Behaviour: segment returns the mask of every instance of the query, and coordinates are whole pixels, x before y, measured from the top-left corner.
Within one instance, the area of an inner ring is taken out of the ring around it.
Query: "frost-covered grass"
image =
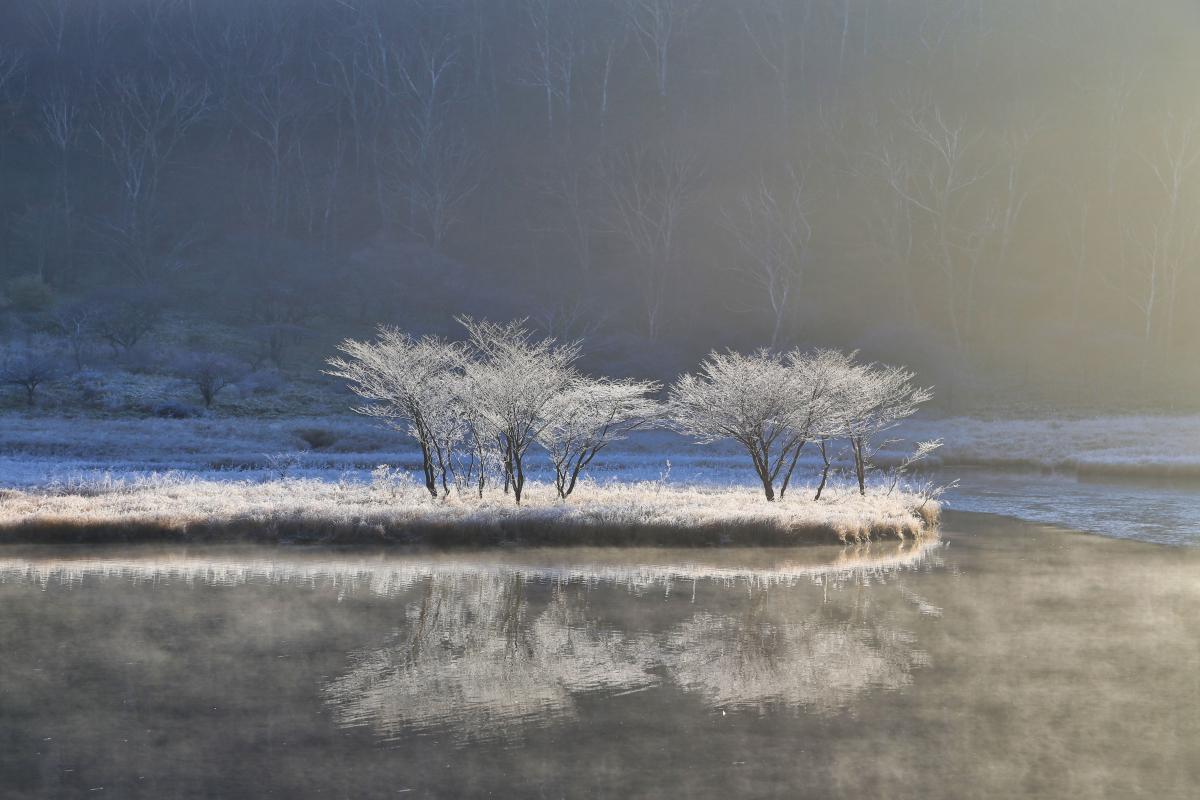
[[[697,446],[667,431],[646,432],[606,450],[596,462],[589,481],[564,505],[552,499],[544,459],[532,453],[535,484],[528,502],[519,512],[502,493],[477,501],[455,499],[435,504],[413,487],[397,490],[397,498],[372,483],[371,472],[380,464],[416,474],[420,460],[412,445],[396,434],[354,417],[147,419],[55,416],[16,413],[0,415],[0,485],[13,489],[0,500],[0,528],[9,539],[150,538],[326,539],[362,541],[419,539],[452,542],[544,541],[656,543],[718,543],[740,528],[740,541],[787,541],[913,532],[929,522],[912,516],[917,499],[897,492],[888,497],[878,488],[864,501],[848,490],[845,478],[838,478],[822,503],[809,502],[817,468],[811,456],[800,460],[799,482],[780,505],[764,503],[744,455],[728,445]],[[985,465],[1151,477],[1200,477],[1200,416],[1144,416],[1067,419],[915,419],[896,432],[909,441],[941,437],[946,441],[935,462],[951,478],[954,465]],[[332,434],[332,445],[310,450],[299,432],[317,428]]]
[[[819,503],[800,493],[770,504],[751,488],[708,489],[647,483],[585,484],[566,502],[556,500],[551,485],[530,484],[526,500],[519,508],[499,489],[489,490],[482,499],[454,494],[436,502],[410,481],[336,482],[316,479],[214,480],[170,474],[132,479],[89,480],[5,493],[0,501],[0,541],[44,542],[157,541],[316,541],[342,543],[397,542],[449,545],[523,544],[772,545],[920,537],[937,526],[938,504],[909,492],[875,490],[862,497],[848,489],[834,488]]]

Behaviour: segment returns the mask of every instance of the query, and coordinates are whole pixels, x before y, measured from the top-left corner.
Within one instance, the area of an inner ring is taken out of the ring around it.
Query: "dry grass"
[[[937,527],[939,506],[912,493],[873,491],[864,498],[849,490],[835,489],[818,503],[798,494],[770,504],[752,489],[677,487],[655,483],[584,485],[566,503],[555,500],[551,486],[533,483],[521,508],[497,489],[480,498],[452,496],[436,502],[406,481],[372,484],[299,479],[264,481],[216,481],[159,474],[150,478],[99,481],[0,494],[0,542],[50,543],[57,542],[212,541],[432,544],[441,546],[522,545],[773,546],[920,537]]]

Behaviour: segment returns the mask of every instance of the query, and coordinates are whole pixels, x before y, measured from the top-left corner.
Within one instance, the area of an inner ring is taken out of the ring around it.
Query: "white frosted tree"
[[[831,442],[844,436],[846,432],[848,407],[847,395],[853,385],[856,372],[854,361],[855,353],[845,353],[832,349],[817,349],[809,352],[794,351],[787,356],[788,365],[798,373],[797,379],[805,387],[806,417],[804,428],[809,440],[815,443],[822,459],[822,474],[813,500],[819,500],[828,480],[831,464],[829,449]],[[798,448],[785,478],[784,491],[795,464],[795,457],[800,454]]]
[[[881,445],[878,437],[915,413],[922,404],[933,398],[932,389],[917,386],[913,383],[914,373],[904,368],[878,364],[856,365],[843,391],[841,401],[844,414],[844,435],[849,440],[854,460],[855,473],[860,493],[865,495],[866,474],[871,468],[872,458]]]
[[[775,484],[785,468],[794,467],[796,454],[807,439],[806,387],[802,385],[799,371],[791,369],[781,355],[762,350],[748,355],[730,351],[723,353],[712,352],[701,364],[698,374],[684,374],[670,388],[668,414],[676,429],[704,444],[727,439],[735,441],[749,454],[768,501],[776,500]]]
[[[381,326],[374,341],[345,340],[337,346],[342,355],[329,360],[327,374],[345,379],[353,392],[368,402],[353,410],[379,419],[391,427],[409,433],[419,444],[426,488],[434,499],[438,497],[438,480],[440,475],[443,488],[448,491],[446,472],[451,460],[450,449],[458,436],[457,392],[450,391],[450,384],[461,361],[461,349],[458,345],[433,337],[416,338],[395,328]]]
[[[559,497],[564,500],[572,493],[582,472],[604,448],[616,441],[623,440],[632,432],[652,424],[659,414],[658,404],[648,396],[659,389],[659,384],[653,382],[581,378],[569,388],[555,397],[548,405],[545,414],[547,420],[538,437],[538,441],[549,455],[555,471],[555,486]]]
[[[463,317],[459,319],[469,334],[470,357],[463,361],[471,407],[496,435],[506,488],[512,488],[517,505],[521,502],[525,481],[525,455],[549,422],[547,411],[560,395],[574,385],[578,378],[574,365],[580,354],[579,343],[560,343],[552,338],[536,338],[523,321],[500,324]]]

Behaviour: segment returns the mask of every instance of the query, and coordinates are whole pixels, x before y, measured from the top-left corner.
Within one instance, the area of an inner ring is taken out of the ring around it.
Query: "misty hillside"
[[[592,366],[621,374],[669,378],[711,348],[833,345],[913,366],[952,410],[993,402],[1174,408],[1196,403],[1200,373],[1200,102],[1195,95],[1200,7],[1188,2],[937,0],[27,0],[0,6],[0,331],[6,365],[45,362],[47,403],[170,412],[178,377],[219,361],[245,411],[268,413],[345,402],[319,369],[337,341],[388,322],[416,332],[456,333],[455,315],[529,320],[544,333],[587,340]]]

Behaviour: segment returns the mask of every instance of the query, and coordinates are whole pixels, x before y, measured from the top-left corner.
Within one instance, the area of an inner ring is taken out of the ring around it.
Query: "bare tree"
[[[688,17],[699,8],[695,0],[626,0],[626,12],[630,27],[637,35],[637,39],[644,53],[653,66],[656,86],[660,98],[667,98],[672,51],[682,33]]]
[[[161,75],[138,76],[129,74],[118,76],[104,85],[104,96],[99,102],[101,113],[91,128],[117,173],[125,205],[125,217],[142,218],[155,199],[163,172],[187,133],[209,113],[211,96],[207,86],[194,83],[175,73]]]
[[[1194,176],[1200,172],[1200,114],[1179,114],[1168,112],[1162,124],[1158,126],[1159,140],[1153,150],[1141,155],[1154,177],[1160,199],[1159,206],[1152,227],[1153,242],[1150,254],[1152,259],[1161,263],[1165,314],[1163,337],[1166,348],[1170,349],[1174,342],[1176,315],[1182,279],[1186,271],[1194,268],[1200,256],[1200,195],[1195,188]]]
[[[38,388],[57,379],[61,373],[59,359],[50,345],[44,342],[36,342],[22,346],[10,346],[3,354],[0,364],[0,383],[17,386],[24,390],[27,406],[34,407]]]
[[[636,148],[607,163],[606,178],[612,203],[611,227],[625,242],[636,259],[635,280],[639,287],[644,310],[647,334],[653,338],[660,334],[666,290],[674,275],[681,243],[680,227],[685,214],[694,200],[698,187],[700,172],[695,159],[678,151]]]
[[[998,211],[982,189],[983,179],[996,168],[993,160],[979,153],[982,132],[974,131],[962,120],[949,119],[936,104],[908,108],[901,114],[901,124],[911,138],[909,146],[884,145],[876,155],[883,177],[916,217],[924,221],[924,233],[921,240],[937,269],[944,294],[944,308],[952,339],[959,349],[966,349],[970,339],[979,269],[988,250],[990,239],[999,227]]]
[[[461,221],[464,206],[479,187],[479,153],[460,132],[439,131],[433,139],[424,143],[412,137],[397,139],[396,150],[401,169],[400,187],[409,205],[409,228],[436,250],[442,249],[448,234]]]
[[[739,19],[758,59],[768,70],[775,88],[775,100],[781,122],[788,123],[792,117],[793,79],[804,77],[805,38],[808,32],[814,4],[812,0],[748,0],[737,5]]]
[[[547,131],[553,133],[555,129],[555,108],[561,109],[562,123],[569,126],[570,122],[577,66],[583,51],[583,44],[576,29],[577,10],[571,0],[523,0],[522,8],[531,33],[531,50],[527,65],[523,71],[521,81],[542,91],[545,99]]]
[[[121,351],[130,351],[161,323],[163,298],[158,292],[141,287],[115,287],[98,293],[88,300],[94,312],[91,321],[92,328],[101,339],[108,342],[115,354]]]
[[[27,63],[25,54],[21,51],[0,46],[0,175],[2,175],[7,138],[18,121],[19,102],[25,86],[26,68]]]
[[[435,248],[440,250],[449,231],[459,222],[463,206],[478,188],[480,160],[478,149],[468,139],[463,130],[454,124],[453,111],[465,100],[464,87],[459,77],[462,67],[461,45],[455,33],[434,27],[420,30],[410,42],[388,42],[376,21],[375,35],[364,57],[364,68],[386,105],[390,131],[377,156],[381,166],[376,175],[381,215],[388,217],[385,182],[388,175],[407,207],[407,228]]]
[[[263,73],[242,86],[238,106],[241,127],[266,153],[266,172],[263,189],[263,206],[266,211],[266,224],[269,229],[281,231],[286,230],[290,210],[286,179],[289,159],[296,151],[299,129],[310,121],[312,109],[299,84],[286,76],[287,53],[281,48],[275,62],[264,65]]]
[[[735,207],[724,210],[724,218],[745,260],[741,270],[763,293],[770,319],[770,345],[773,349],[779,344],[786,323],[795,310],[795,303],[802,288],[807,264],[807,251],[813,232],[810,216],[811,201],[806,195],[804,174],[796,164],[789,164],[782,170],[783,178],[777,184],[765,176],[760,177],[754,186],[739,196]]]
[[[50,315],[55,330],[65,339],[76,370],[82,370],[89,350],[89,341],[94,331],[97,309],[89,303],[80,302],[69,304],[59,304]]]
[[[245,364],[238,360],[224,354],[209,352],[188,353],[177,360],[173,370],[182,378],[199,392],[206,408],[210,408],[219,393],[245,376],[248,370]]]
[[[536,233],[548,235],[565,243],[577,276],[586,282],[591,277],[595,259],[595,240],[600,224],[599,216],[603,213],[604,188],[600,166],[595,159],[580,157],[573,152],[557,152],[536,187],[545,202],[544,211],[538,214],[532,227]]]
[[[173,73],[162,75],[137,76],[123,75],[110,81],[100,102],[101,112],[92,129],[118,176],[122,197],[121,212],[106,223],[106,237],[120,259],[138,281],[147,282],[163,268],[174,267],[194,237],[192,231],[179,236],[160,230],[161,214],[156,202],[162,177],[187,133],[211,111],[210,92],[206,86],[194,83]]]
[[[55,153],[55,180],[57,201],[63,220],[65,247],[69,257],[73,231],[73,200],[71,190],[70,164],[73,152],[77,146],[83,126],[82,105],[76,94],[64,83],[60,83],[49,92],[43,100],[40,107],[43,135]]]

